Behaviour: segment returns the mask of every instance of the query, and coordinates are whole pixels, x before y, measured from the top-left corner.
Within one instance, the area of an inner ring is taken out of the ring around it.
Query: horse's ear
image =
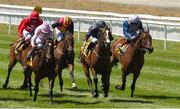
[[[146,24],[146,30],[145,31],[149,33],[149,26],[150,25]]]
[[[149,31],[149,26],[147,29],[148,34],[150,30]]]

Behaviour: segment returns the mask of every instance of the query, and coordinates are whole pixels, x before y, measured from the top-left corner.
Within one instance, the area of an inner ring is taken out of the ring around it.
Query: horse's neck
[[[65,50],[66,46],[65,48],[65,43],[66,42],[62,41],[58,43],[57,48],[58,49],[62,51],[63,53],[64,51],[62,50]]]
[[[140,40],[141,40],[139,36],[138,39],[135,40],[134,44],[130,45],[131,46],[127,49],[126,56],[127,54],[130,59],[131,57],[131,59],[139,53],[138,50],[138,49],[140,45]]]
[[[104,57],[108,55],[109,53],[110,55],[110,47],[108,48],[106,48],[102,46],[98,43],[98,45],[97,43],[94,49],[94,50],[99,56]]]

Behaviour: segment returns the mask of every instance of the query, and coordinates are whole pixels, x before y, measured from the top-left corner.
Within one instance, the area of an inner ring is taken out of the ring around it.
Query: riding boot
[[[125,46],[124,46],[127,42],[127,38],[121,45],[119,48],[120,52],[123,53],[125,48]]]
[[[37,47],[35,47],[31,49],[27,55],[25,59],[24,64],[28,62],[29,60],[30,62],[30,58],[34,56],[36,51],[38,50]]]

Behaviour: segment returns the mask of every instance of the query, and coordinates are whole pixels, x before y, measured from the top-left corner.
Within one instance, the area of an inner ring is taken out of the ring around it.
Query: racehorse
[[[28,82],[30,82],[31,81],[29,77],[31,77],[31,73],[29,72],[34,72],[35,76],[35,84],[34,89],[35,93],[34,97],[34,101],[36,101],[38,92],[39,90],[39,86],[40,80],[44,78],[44,77],[48,77],[49,83],[49,94],[51,102],[52,102],[53,95],[53,91],[55,76],[55,66],[54,49],[54,44],[52,39],[47,37],[45,39],[45,45],[39,50],[38,51],[32,59],[32,66],[26,65],[24,65],[25,72],[28,78]],[[30,85],[29,84],[30,95],[32,95],[32,90]]]
[[[94,48],[93,48],[88,56],[83,54],[83,50],[81,48],[80,53],[80,60],[82,63],[83,67],[87,80],[87,82],[91,89],[92,97],[99,97],[98,90],[97,86],[98,82],[97,74],[99,74],[103,77],[101,77],[102,86],[104,94],[104,97],[107,97],[108,95],[110,82],[109,84],[109,76],[108,72],[110,67],[110,45],[112,36],[111,32],[109,28],[102,28],[104,29],[100,29],[98,37],[98,41]],[[90,75],[89,69],[91,69],[92,72],[94,77],[93,79],[95,86],[95,92],[92,85],[92,81]]]
[[[144,63],[144,54],[147,52],[152,53],[154,48],[152,46],[152,38],[150,34],[149,33],[149,29],[146,31],[141,31],[138,36],[133,41],[133,42],[128,45],[125,53],[119,53],[118,51],[120,46],[124,40],[127,40],[124,38],[120,38],[115,41],[112,45],[111,49],[112,53],[111,60],[111,68],[119,61],[121,65],[122,77],[122,85],[117,85],[115,88],[119,90],[125,90],[126,80],[127,75],[131,73],[133,73],[133,80],[131,86],[131,97],[133,97],[135,88],[135,84],[137,79],[139,76],[139,75]],[[111,70],[110,71],[111,73]]]
[[[75,56],[74,49],[74,40],[73,36],[70,32],[66,32],[62,41],[58,42],[55,51],[54,49],[54,53],[56,61],[56,66],[55,71],[56,69],[56,74],[58,75],[59,81],[60,90],[62,91],[63,83],[62,75],[62,71],[64,68],[68,68],[70,76],[70,78],[72,82],[72,88],[76,88],[76,86],[74,76],[74,72],[73,74],[74,68],[74,60]]]
[[[29,46],[17,54],[15,52],[15,48],[19,40],[16,40],[12,43],[14,44],[11,44],[10,52],[9,57],[8,73],[8,74],[6,78],[4,85],[3,83],[3,88],[7,88],[7,86],[9,82],[10,75],[12,70],[18,61],[21,65],[23,65],[23,61],[26,57],[26,56],[30,50],[31,48],[30,43],[26,45]],[[24,76],[24,82],[22,86],[20,87],[23,89],[24,89],[28,88],[27,78],[28,77]]]

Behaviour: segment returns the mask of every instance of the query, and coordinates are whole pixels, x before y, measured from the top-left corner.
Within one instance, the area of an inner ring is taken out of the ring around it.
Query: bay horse
[[[54,43],[52,39],[47,37],[45,39],[45,45],[39,50],[38,51],[32,59],[32,66],[26,65],[24,65],[25,72],[28,78],[28,82],[32,81],[30,80],[31,74],[30,72],[34,72],[35,76],[35,84],[34,89],[35,93],[33,101],[36,101],[38,92],[39,90],[39,86],[40,80],[44,78],[44,77],[48,77],[49,83],[49,96],[52,104],[53,92],[53,91],[55,76],[55,66],[54,49]],[[32,95],[32,90],[30,85],[29,84],[30,96]]]
[[[152,53],[154,48],[152,46],[152,38],[150,34],[149,33],[149,29],[146,31],[141,31],[137,37],[133,40],[133,43],[129,44],[127,50],[126,48],[126,52],[122,54],[123,53],[118,53],[117,51],[122,43],[122,42],[126,40],[125,38],[121,38],[117,39],[113,44],[112,42],[111,52],[112,50],[111,63],[111,68],[119,61],[121,65],[122,79],[122,85],[117,85],[115,88],[119,90],[125,90],[126,82],[126,78],[128,74],[132,73],[133,75],[133,80],[131,86],[131,97],[133,97],[135,88],[135,85],[136,81],[140,74],[140,72],[143,66],[144,62],[144,54],[147,52]]]
[[[75,56],[74,47],[74,38],[72,34],[73,33],[67,32],[66,32],[64,36],[63,40],[59,41],[56,46],[56,50],[55,48],[54,53],[56,62],[56,66],[55,70],[57,75],[58,75],[59,81],[60,90],[62,91],[63,83],[62,75],[62,71],[64,68],[68,68],[70,76],[70,77],[72,84],[72,88],[76,88],[76,86],[74,76],[74,60]]]
[[[89,86],[91,89],[92,97],[96,97],[95,98],[99,97],[97,85],[98,83],[98,79],[97,74],[99,74],[101,75],[101,79],[103,91],[104,93],[104,97],[107,97],[108,95],[110,82],[109,84],[109,76],[108,72],[110,67],[110,47],[112,36],[111,32],[109,28],[102,28],[104,29],[100,29],[98,37],[98,41],[94,48],[93,48],[88,56],[84,55],[82,48],[80,51],[80,60],[83,66],[84,71],[87,79],[87,82]],[[95,92],[92,85],[92,81],[90,75],[89,69],[91,69],[93,75],[93,79],[95,86]]]
[[[9,55],[9,59],[8,72],[5,82],[3,85],[3,88],[7,88],[9,81],[10,75],[12,70],[18,61],[21,65],[23,65],[23,61],[26,57],[31,48],[30,43],[26,45],[29,46],[17,54],[15,52],[15,48],[19,40],[20,39],[16,39],[10,46],[11,46]],[[22,86],[21,84],[21,88],[24,89],[28,88],[27,78],[24,73],[24,81]],[[25,70],[24,68],[23,70]]]

